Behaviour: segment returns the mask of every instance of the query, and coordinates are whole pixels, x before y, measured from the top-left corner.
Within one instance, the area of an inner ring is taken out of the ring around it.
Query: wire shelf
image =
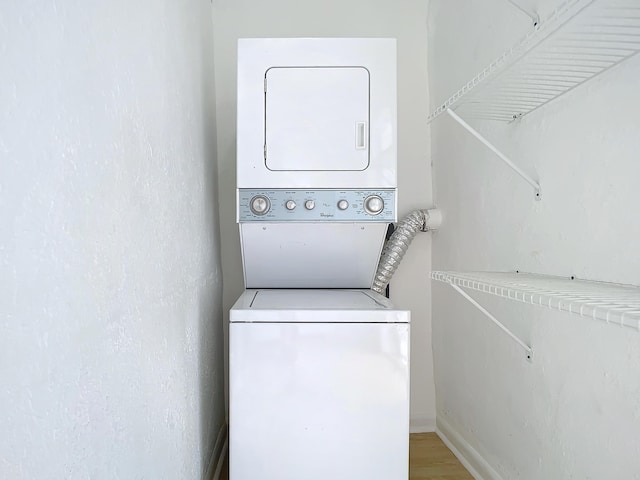
[[[498,58],[431,113],[428,118],[429,123],[449,108],[465,117],[502,121],[512,121],[531,112],[640,52],[640,2],[636,0],[565,0],[549,17],[538,24],[528,35]]]
[[[640,331],[640,287],[631,285],[569,279],[560,277],[523,273],[477,272],[452,272],[434,271],[430,273],[432,279],[460,287],[474,290],[525,303],[538,305],[631,328]]]

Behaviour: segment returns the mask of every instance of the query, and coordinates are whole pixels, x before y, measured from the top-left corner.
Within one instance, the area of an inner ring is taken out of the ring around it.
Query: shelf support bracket
[[[541,199],[541,189],[540,185],[498,149],[458,115],[449,108],[445,111],[459,124],[472,135],[495,154],[512,169],[534,188],[536,201]]]
[[[512,332],[489,312],[457,285],[453,283],[449,282],[449,285],[459,293],[463,297],[478,309],[482,313],[494,323],[507,335],[525,350],[527,360],[532,363],[533,355],[533,349],[525,343]]]
[[[534,27],[538,25],[540,21],[539,15],[534,12],[527,9],[523,7],[514,0],[506,0],[523,13],[532,19]]]

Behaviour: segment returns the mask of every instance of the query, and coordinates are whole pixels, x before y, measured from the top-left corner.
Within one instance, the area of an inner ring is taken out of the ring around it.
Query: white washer
[[[230,480],[398,480],[408,478],[409,398],[409,346],[410,312],[398,310],[385,298],[369,290],[245,290],[230,312]]]

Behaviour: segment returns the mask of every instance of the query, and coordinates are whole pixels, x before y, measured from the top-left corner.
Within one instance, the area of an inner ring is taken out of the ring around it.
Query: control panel
[[[396,189],[348,190],[319,189],[314,190],[265,189],[238,189],[238,222],[264,221],[269,222],[382,222],[387,223],[396,221]]]

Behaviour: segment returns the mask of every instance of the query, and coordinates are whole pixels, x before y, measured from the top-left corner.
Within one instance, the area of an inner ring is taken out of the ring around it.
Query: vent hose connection
[[[436,209],[426,210],[415,210],[403,218],[397,225],[395,230],[383,248],[373,283],[372,290],[380,294],[384,294],[386,288],[414,238],[418,232],[426,232],[432,230],[437,230],[442,221],[442,216],[440,211]]]

